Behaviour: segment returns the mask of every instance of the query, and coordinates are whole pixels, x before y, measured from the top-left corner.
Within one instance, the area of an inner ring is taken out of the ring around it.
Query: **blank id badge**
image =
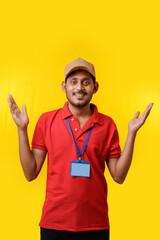
[[[90,163],[87,161],[77,160],[73,160],[71,163],[70,175],[72,176],[83,177],[90,177]]]

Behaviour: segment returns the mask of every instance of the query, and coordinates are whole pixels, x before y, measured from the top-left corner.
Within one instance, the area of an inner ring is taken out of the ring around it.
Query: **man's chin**
[[[71,105],[75,107],[82,108],[88,105],[89,102],[84,102],[84,101],[80,99],[76,101],[75,102],[71,101],[68,100]]]

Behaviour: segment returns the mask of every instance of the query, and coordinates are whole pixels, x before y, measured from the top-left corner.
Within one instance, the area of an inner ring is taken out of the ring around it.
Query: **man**
[[[32,149],[30,149],[27,133],[27,126],[29,122],[25,105],[22,106],[22,113],[18,108],[11,94],[8,99],[11,113],[18,128],[19,142],[19,151],[22,167],[27,180],[31,181],[37,177],[45,160],[46,154],[48,152],[46,198],[43,208],[42,217],[40,222],[41,232],[41,240],[84,240],[96,239],[105,240],[109,239],[109,227],[107,197],[107,184],[104,176],[105,162],[106,162],[111,175],[115,181],[121,184],[125,179],[131,163],[135,139],[137,131],[144,123],[154,103],[149,104],[144,113],[139,117],[139,112],[136,113],[133,119],[129,122],[128,129],[128,133],[124,149],[122,155],[119,143],[118,131],[115,124],[111,118],[103,114],[99,113],[96,106],[90,103],[92,96],[98,91],[98,84],[95,77],[95,70],[92,64],[80,58],[74,60],[65,67],[65,81],[62,82],[62,88],[68,100],[65,104],[63,108],[42,114],[39,119],[34,132],[32,143]]]

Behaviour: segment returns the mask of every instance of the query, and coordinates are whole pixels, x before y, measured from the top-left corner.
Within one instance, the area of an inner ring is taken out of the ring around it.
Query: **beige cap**
[[[95,70],[93,64],[92,64],[85,60],[80,58],[78,58],[74,60],[73,61],[66,65],[64,73],[65,77],[65,78],[72,72],[76,70],[84,70],[88,72],[94,76],[95,78]]]

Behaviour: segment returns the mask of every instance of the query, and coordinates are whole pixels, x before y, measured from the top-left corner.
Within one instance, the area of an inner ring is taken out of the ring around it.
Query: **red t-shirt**
[[[94,111],[90,118],[80,130],[80,127],[77,119],[69,110],[67,101],[63,108],[42,114],[39,119],[34,132],[32,143],[32,148],[48,151],[47,177],[46,194],[45,202],[43,208],[41,220],[39,226],[50,229],[72,231],[87,231],[107,229],[109,228],[107,197],[107,183],[104,175],[105,163],[107,159],[112,158],[120,157],[121,151],[119,144],[118,132],[115,124],[111,118],[103,114],[99,113],[96,106],[91,103],[91,107]],[[69,121],[73,134],[80,151],[81,151],[88,134],[89,129],[93,127],[92,132],[85,150],[82,156],[82,160],[88,161],[90,164],[90,178],[86,177],[80,177],[70,176],[70,166],[72,161],[78,159],[76,148],[72,137],[69,131],[66,121],[67,116]]]

